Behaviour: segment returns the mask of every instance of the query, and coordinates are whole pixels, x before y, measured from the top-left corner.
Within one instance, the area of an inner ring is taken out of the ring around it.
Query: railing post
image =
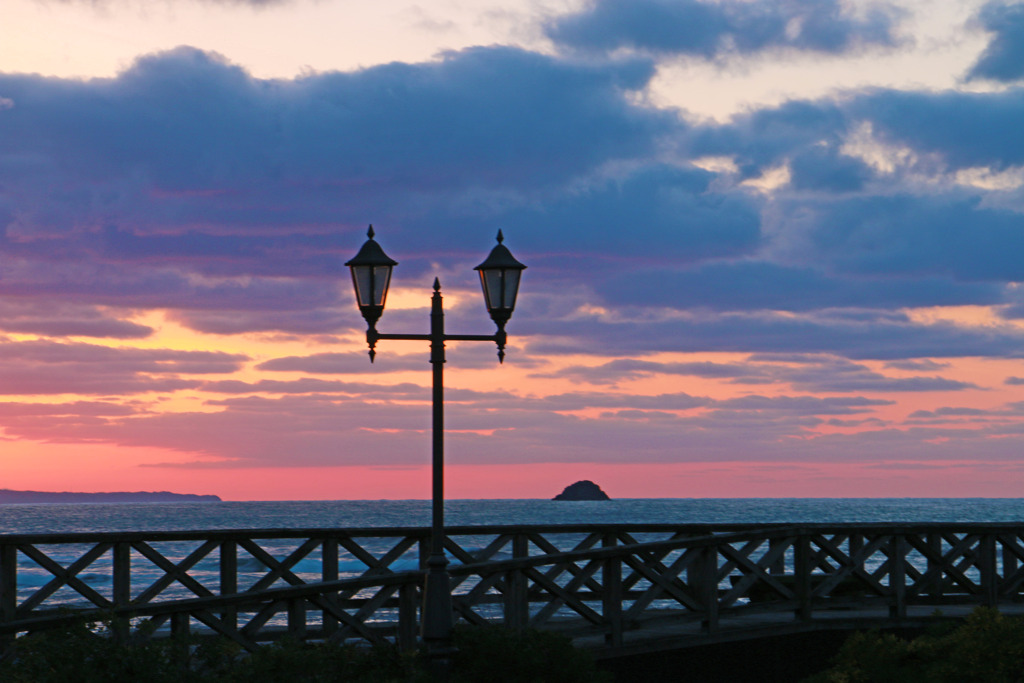
[[[397,640],[400,651],[410,651],[416,648],[417,641],[417,633],[419,621],[418,606],[420,602],[416,584],[412,583],[403,583],[399,588],[399,614]]]
[[[170,616],[171,630],[171,637],[179,642],[183,642],[189,637],[190,631],[190,623],[191,617],[188,612],[175,612]]]
[[[852,560],[860,552],[864,545],[864,535],[857,533],[851,533],[848,539],[848,544],[849,556]]]
[[[305,598],[292,598],[287,601],[287,628],[289,636],[297,640],[301,641],[305,639],[307,630],[306,617],[306,611],[307,602]]]
[[[928,587],[928,593],[930,597],[935,598],[941,597],[944,591],[944,578],[941,569],[941,563],[930,556],[927,559],[926,572],[931,572],[938,569],[931,583]],[[926,542],[927,546],[932,553],[939,557],[942,555],[942,538],[939,533],[931,532],[926,533]]]
[[[995,607],[997,603],[999,582],[999,577],[997,571],[997,562],[994,533],[983,531],[979,541],[979,558],[978,563],[979,581],[982,592],[982,601],[986,606]]]
[[[783,551],[769,566],[769,573],[773,575],[784,575],[786,571],[786,556]],[[769,554],[776,550],[787,543],[785,539],[773,538],[769,540]]]
[[[1004,535],[1000,537],[1002,544],[1002,571],[1001,575],[1006,582],[1017,570],[1019,565],[1018,558],[1011,548],[1012,543],[1015,547],[1019,542],[1019,534],[1011,534],[1009,535]]]
[[[17,549],[14,544],[0,544],[0,624],[15,620],[17,607]],[[0,655],[6,648],[14,639],[14,634],[0,637]]]
[[[428,536],[421,536],[418,543],[418,555],[419,571],[426,571],[428,567],[428,560],[430,556],[430,541]]]
[[[811,590],[810,580],[811,566],[810,535],[808,531],[797,528],[794,547],[794,590],[797,603],[796,616],[799,621],[810,621],[812,617]]]
[[[700,549],[699,561],[700,568],[697,573],[699,577],[698,592],[705,607],[705,617],[702,623],[704,633],[711,634],[717,632],[719,624],[718,569],[718,548],[714,545],[708,545]]]
[[[121,541],[114,543],[112,551],[112,596],[114,608],[127,607],[131,601],[131,574],[130,553],[131,547],[128,542]],[[114,637],[124,642],[128,638],[130,631],[130,623],[126,618],[114,617],[111,626]]]
[[[905,536],[903,532],[895,532],[890,545],[889,557],[890,561],[889,584],[891,595],[889,608],[890,618],[905,619],[907,615],[906,608],[906,579],[905,562],[908,546]]]
[[[238,592],[238,586],[237,541],[223,541],[219,546],[220,558],[220,595],[230,595]],[[226,626],[232,629],[237,629],[237,606],[225,606],[221,613],[221,619]]]
[[[339,576],[339,543],[337,537],[325,538],[321,547],[322,581],[326,582],[337,580]],[[338,631],[338,620],[327,611],[322,610],[322,627],[324,637],[329,636]],[[324,599],[332,601],[336,600],[338,594],[333,593],[324,595]]]
[[[623,645],[622,603],[623,599],[622,586],[622,556],[606,557],[602,565],[602,575],[603,591],[602,612],[608,628],[605,637],[606,646],[615,647]],[[602,547],[615,547],[617,543],[617,536],[613,533],[605,533],[602,540]]]
[[[527,577],[524,570],[518,569],[513,569],[505,573],[504,616],[504,623],[507,628],[518,630],[525,629],[529,623],[529,601]],[[528,557],[528,537],[522,533],[515,533],[512,540],[512,558],[521,559]]]

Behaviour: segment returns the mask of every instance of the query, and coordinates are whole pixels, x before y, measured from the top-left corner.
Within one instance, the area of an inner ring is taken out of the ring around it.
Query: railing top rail
[[[928,532],[1001,533],[1024,533],[1024,520],[1012,522],[884,522],[862,523],[794,523],[772,522],[744,524],[721,523],[565,524],[451,526],[445,529],[449,536],[492,535],[523,533],[562,533],[629,532],[633,533],[656,532],[673,532],[696,536],[701,535],[786,529],[793,533],[924,533]],[[320,538],[349,537],[429,537],[430,527],[314,527],[310,528],[173,530],[89,532],[62,532],[19,534],[0,534],[0,544],[37,544],[205,540],[228,541],[246,539]]]
[[[135,541],[218,540],[227,541],[240,539],[269,538],[328,538],[340,536],[357,537],[429,537],[430,527],[310,527],[306,528],[263,528],[241,529],[173,530],[89,532],[57,532],[22,534],[0,534],[0,543],[61,543]],[[587,524],[482,525],[446,527],[446,534],[453,536],[498,534],[509,533],[590,533],[601,531],[658,532],[680,531],[703,534],[714,532],[773,527],[778,524],[670,524],[611,524],[595,523]]]

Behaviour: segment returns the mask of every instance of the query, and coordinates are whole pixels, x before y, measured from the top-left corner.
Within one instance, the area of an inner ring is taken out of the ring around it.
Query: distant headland
[[[217,495],[183,494],[167,492],[110,492],[94,493],[22,491],[6,489],[0,489],[0,504],[45,503],[67,504],[72,503],[128,503],[191,502],[222,502]]]
[[[570,485],[563,490],[563,492],[554,497],[553,500],[560,501],[606,501],[611,499],[598,485],[591,481],[587,480],[582,480]]]

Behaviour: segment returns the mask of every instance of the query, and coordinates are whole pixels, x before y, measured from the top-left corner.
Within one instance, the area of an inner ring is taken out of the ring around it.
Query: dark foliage
[[[804,683],[1017,683],[1024,680],[1024,619],[1003,615],[991,608],[977,608],[960,627],[941,629],[908,641],[888,633],[875,632],[857,633],[850,637],[842,647],[831,668],[808,679]]]
[[[458,649],[453,659],[454,678],[459,683],[479,683],[484,680],[490,683],[611,683],[611,676],[597,669],[589,653],[575,648],[568,638],[554,633],[536,630],[512,631],[498,627],[466,627],[457,629],[455,642]]]
[[[0,664],[0,681],[7,683],[173,683],[337,683],[430,683],[438,681],[420,652],[402,653],[392,647],[363,647],[305,643],[284,640],[250,654],[226,639],[195,639],[185,642],[157,638],[141,644],[127,644],[113,637],[109,624],[81,624],[19,637]],[[497,627],[457,628],[450,683],[602,683],[612,679],[598,670],[588,653],[575,649],[568,637],[537,631],[516,632]]]

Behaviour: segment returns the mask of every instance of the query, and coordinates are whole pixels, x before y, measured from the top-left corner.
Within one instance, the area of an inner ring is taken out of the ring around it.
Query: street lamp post
[[[383,312],[392,271],[397,262],[387,256],[374,238],[374,231],[370,225],[367,239],[355,257],[344,264],[350,267],[358,306],[368,325],[366,336],[371,363],[375,359],[377,342],[381,340],[430,341],[433,380],[432,403],[432,518],[430,551],[423,595],[421,635],[428,652],[444,658],[450,650],[453,621],[450,581],[444,549],[443,371],[445,360],[445,341],[489,341],[497,343],[499,362],[503,362],[506,340],[505,325],[514,310],[521,272],[527,267],[516,260],[504,245],[501,230],[496,237],[498,242],[485,261],[475,268],[479,273],[487,308],[498,329],[494,335],[473,335],[445,334],[440,280],[434,279],[429,334],[387,334],[376,331],[376,324]]]

